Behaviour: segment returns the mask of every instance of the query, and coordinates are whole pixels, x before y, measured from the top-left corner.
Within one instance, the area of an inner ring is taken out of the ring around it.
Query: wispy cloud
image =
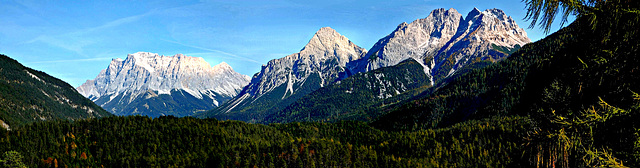
[[[157,10],[152,10],[143,14],[126,17],[118,19],[111,21],[99,26],[91,28],[84,29],[80,31],[73,33],[82,34],[97,31],[105,29],[119,26],[125,24],[135,22],[141,19],[142,18],[156,13]]]
[[[77,62],[84,62],[101,61],[110,60],[114,58],[106,57],[99,57],[101,58],[97,58],[79,59],[75,59],[57,60],[40,61],[32,62],[27,62],[33,64],[51,63],[60,63]]]
[[[53,46],[72,51],[80,55],[85,56],[84,51],[84,47],[94,43],[93,40],[78,38],[80,37],[71,36],[68,34],[64,34],[66,35],[49,36],[51,35],[42,35],[35,38],[26,42],[26,44],[34,43],[36,42],[40,42]]]
[[[228,58],[232,58],[237,60],[241,60],[255,63],[259,64],[263,64],[253,59],[248,58],[240,56],[230,53],[219,50],[202,47],[193,45],[186,44],[175,41],[163,39],[163,41],[188,47],[193,48],[199,49],[201,50],[213,52],[229,56]],[[202,54],[201,52],[200,54]]]
[[[256,61],[249,61],[245,58],[242,58],[225,55],[218,52],[198,52],[196,53],[184,53],[184,55],[196,57],[214,57],[225,61],[221,61],[223,62],[227,62],[231,60],[242,61],[253,62],[251,63],[262,64]]]
[[[106,23],[99,26],[87,28],[63,34],[57,35],[41,35],[24,43],[28,44],[37,42],[41,42],[49,45],[72,51],[82,56],[87,56],[84,52],[84,48],[89,45],[96,43],[100,41],[90,36],[90,33],[98,32],[107,29],[119,26],[125,24],[135,22],[145,17],[156,13],[156,10],[152,10],[143,14],[131,16],[126,17],[117,19]]]
[[[155,13],[155,10],[153,10],[146,13],[139,15],[131,16],[123,18],[118,19],[107,23],[101,26],[95,28],[95,29],[99,29],[113,27],[121,25],[126,23],[130,23],[138,20],[143,17],[144,17],[153,13]]]

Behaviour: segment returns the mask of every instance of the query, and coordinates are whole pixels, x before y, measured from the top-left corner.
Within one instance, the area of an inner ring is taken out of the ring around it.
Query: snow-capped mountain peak
[[[109,105],[120,104],[129,104],[139,99],[143,95],[147,95],[150,91],[160,95],[162,94],[169,95],[174,91],[182,91],[197,99],[212,99],[211,105],[217,105],[220,101],[216,99],[228,99],[236,95],[248,83],[249,77],[235,72],[228,64],[223,62],[213,67],[201,57],[191,57],[181,54],[177,54],[173,56],[164,56],[154,53],[142,52],[132,54],[128,54],[126,59],[113,59],[107,68],[101,72],[94,80],[89,80],[76,89],[83,95],[89,98],[109,111],[118,114],[126,114],[130,113],[116,106],[112,107]],[[122,96],[128,97],[124,100]]]
[[[255,74],[247,87],[235,98],[228,103],[217,109],[222,113],[226,113],[237,110],[249,112],[247,108],[257,109],[258,113],[270,110],[271,107],[279,106],[283,106],[291,102],[285,100],[294,100],[313,91],[336,81],[341,73],[345,72],[346,64],[351,61],[361,58],[367,51],[363,48],[359,47],[330,27],[323,27],[317,31],[305,46],[299,52],[277,59],[270,60],[267,65],[263,65],[261,71]],[[261,106],[259,107],[250,107],[252,106]]]
[[[524,29],[518,27],[515,21],[501,10],[497,9],[490,9],[483,11],[475,8],[464,17],[454,9],[441,9],[434,10],[425,18],[416,20],[410,23],[401,23],[396,30],[384,38],[380,39],[372,48],[365,57],[354,63],[353,72],[363,72],[394,65],[409,58],[416,60],[423,66],[427,75],[431,77],[431,84],[452,74],[459,68],[479,60],[499,60],[507,56],[508,52],[516,49],[530,42]]]

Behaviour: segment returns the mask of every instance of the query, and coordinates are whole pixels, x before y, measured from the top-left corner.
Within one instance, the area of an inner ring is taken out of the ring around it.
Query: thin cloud
[[[261,63],[255,60],[248,58],[240,56],[230,53],[219,50],[206,48],[192,45],[182,43],[175,41],[163,39],[163,41],[184,46],[198,49],[218,53],[229,56],[238,60],[242,60],[252,62],[259,64],[261,64]]]
[[[227,61],[222,61],[225,62],[231,60],[243,61],[247,61],[246,58],[242,58],[230,56],[223,54],[222,55],[218,52],[201,52],[197,53],[184,53],[184,55],[199,57],[214,57],[222,59]],[[252,62],[254,61],[249,61]],[[255,63],[257,63],[256,61]]]
[[[107,57],[104,57],[100,58],[96,58],[80,59],[76,59],[58,60],[40,61],[34,62],[30,62],[28,63],[34,64],[51,63],[57,63],[74,62],[87,62],[98,61],[111,60],[112,58]]]
[[[65,38],[62,36],[69,36],[65,34],[66,35],[54,36],[43,35],[36,37],[36,38],[26,42],[26,44],[28,44],[38,42],[49,44],[49,45],[65,49],[77,53],[77,54],[85,56],[83,48],[88,45],[92,44],[94,43],[90,40],[86,39],[80,40],[62,40],[65,39],[69,39],[74,37],[69,37]]]
[[[108,28],[115,27],[125,24],[135,22],[145,17],[153,14],[156,13],[157,10],[152,10],[143,14],[126,17],[114,20],[106,23],[100,26],[95,27],[82,30],[82,31],[76,32],[74,33],[83,34],[91,32],[96,31],[97,31]]]
[[[119,26],[125,24],[135,22],[145,17],[156,13],[156,10],[152,10],[143,14],[131,16],[126,17],[117,19],[106,23],[99,26],[83,29],[73,32],[63,34],[59,35],[41,35],[29,41],[25,42],[25,44],[40,42],[71,51],[83,56],[87,56],[84,53],[84,47],[96,43],[97,40],[91,39],[93,37],[86,35],[93,32],[99,31],[110,28]]]

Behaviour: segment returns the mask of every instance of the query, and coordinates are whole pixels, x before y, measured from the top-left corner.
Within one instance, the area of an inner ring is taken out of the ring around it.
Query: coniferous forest
[[[30,167],[53,167],[57,166],[82,167],[229,167],[418,167],[480,167],[500,165],[504,166],[520,163],[523,139],[522,138],[530,124],[526,118],[518,117],[493,118],[463,123],[444,129],[432,129],[413,132],[389,132],[376,129],[362,122],[346,121],[335,123],[297,123],[265,125],[247,123],[235,121],[218,121],[214,119],[206,119],[163,117],[153,119],[146,117],[110,117],[72,122],[64,121],[37,122],[8,132],[3,131],[1,142],[3,151],[18,151],[24,157],[23,162]]]
[[[378,117],[367,121],[302,122],[255,124],[229,120],[165,117],[153,118],[138,116],[121,117],[117,116],[79,120],[55,120],[32,122],[0,131],[0,160],[2,166],[11,167],[258,167],[640,167],[640,58],[637,53],[639,48],[640,2],[627,0],[524,0],[532,25],[548,29],[555,15],[576,15],[577,19],[566,27],[539,41],[525,45],[505,59],[493,64],[455,74],[429,89],[420,88],[421,93],[392,105],[367,107],[367,112],[373,110]]]

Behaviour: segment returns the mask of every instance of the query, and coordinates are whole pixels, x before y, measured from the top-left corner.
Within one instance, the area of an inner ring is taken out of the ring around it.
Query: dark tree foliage
[[[61,80],[51,76],[43,72],[31,69],[22,65],[15,60],[0,54],[0,120],[12,127],[19,126],[28,123],[45,119],[77,119],[95,117],[110,116],[111,114],[101,108],[77,92],[73,87]]]
[[[637,145],[640,141],[638,137],[637,108],[638,97],[633,97],[640,89],[640,59],[637,55],[640,44],[637,26],[640,20],[639,3],[636,1],[616,0],[594,2],[586,6],[582,6],[578,18],[574,23],[542,40],[524,46],[505,60],[481,69],[475,69],[448,79],[446,83],[438,86],[422,98],[407,103],[372,123],[374,127],[390,130],[417,130],[433,128],[446,128],[455,123],[495,116],[530,116],[535,126],[527,137],[526,153],[530,158],[532,164],[539,167],[626,166],[637,166],[640,154]]]
[[[26,125],[10,131],[1,131],[0,151],[16,151],[24,156],[23,162],[30,167],[134,167],[327,167],[500,167],[517,166],[522,160],[522,137],[530,127],[529,119],[518,117],[494,118],[466,122],[444,129],[432,129],[413,132],[387,132],[373,128],[362,122],[345,121],[331,124],[323,123],[303,123],[273,124],[269,126],[233,121],[220,121],[213,119],[206,119],[163,117],[153,119],[148,117],[133,116],[129,117],[111,117],[70,122],[65,120],[39,122]]]

